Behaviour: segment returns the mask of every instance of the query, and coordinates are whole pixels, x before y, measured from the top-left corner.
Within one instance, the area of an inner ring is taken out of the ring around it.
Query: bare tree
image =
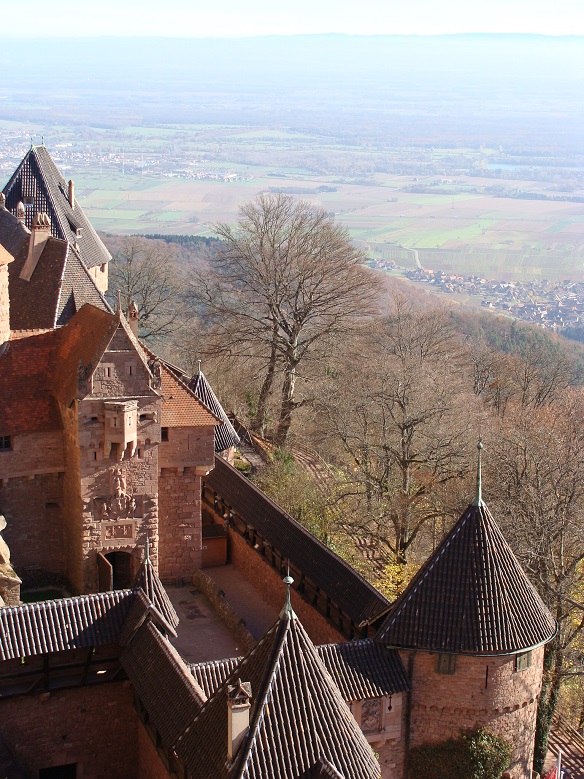
[[[115,245],[109,244],[114,253],[110,266],[110,294],[113,299],[120,290],[122,309],[126,312],[133,300],[137,303],[139,313],[140,336],[145,339],[157,340],[167,338],[181,326],[183,313],[183,277],[175,258],[175,249],[163,241],[133,236],[127,238],[117,239]]]
[[[346,231],[327,213],[306,202],[296,202],[291,196],[279,195],[262,195],[241,208],[237,225],[217,224],[214,231],[224,242],[222,251],[209,261],[209,271],[193,278],[190,288],[191,298],[203,311],[213,328],[216,350],[263,360],[263,379],[253,426],[257,431],[265,428],[267,404],[277,380],[281,381],[278,419],[273,439],[278,446],[285,445],[294,412],[302,403],[295,394],[300,363],[318,358],[323,352],[324,344],[330,345],[332,337],[340,337],[357,320],[371,311],[376,289],[375,279],[362,265],[362,256],[352,244]]]
[[[581,647],[584,634],[584,475],[584,399],[580,391],[569,391],[555,397],[554,402],[537,408],[518,405],[508,409],[495,442],[496,451],[492,459],[496,472],[491,475],[494,500],[490,501],[515,551],[558,623],[558,633],[546,647],[544,683],[539,703],[536,736],[535,769],[541,772],[547,748],[547,738],[562,683],[574,674],[584,674],[584,665]]]
[[[356,532],[387,551],[395,562],[404,564],[420,532],[430,523],[450,513],[448,494],[452,484],[466,473],[470,460],[466,454],[467,428],[471,421],[468,398],[461,380],[460,351],[444,310],[419,311],[402,297],[395,297],[393,314],[383,323],[376,337],[367,336],[367,346],[357,347],[355,356],[329,385],[322,403],[323,424],[341,445],[343,452],[341,461],[346,481],[346,496],[354,498],[353,525]],[[369,356],[360,360],[361,351]]]

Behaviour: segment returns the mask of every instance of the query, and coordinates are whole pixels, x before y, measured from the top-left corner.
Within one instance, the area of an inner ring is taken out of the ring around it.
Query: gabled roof
[[[555,621],[526,575],[480,496],[474,504],[470,505],[436,551],[429,558],[394,604],[375,639],[391,646],[429,651],[487,655],[510,654],[526,650],[549,641],[557,631]]]
[[[81,648],[114,644],[118,641],[135,596],[132,590],[115,591],[11,607],[0,608],[0,660],[5,660]]]
[[[269,776],[284,779],[308,779],[325,764],[346,779],[379,779],[380,769],[366,740],[302,626],[291,610],[284,609],[280,618],[242,662],[227,681],[207,703],[175,748],[193,779],[240,779],[264,779]],[[227,758],[227,687],[239,681],[250,683],[252,694],[249,729],[232,761]]]
[[[216,456],[215,467],[204,479],[205,485],[220,495],[229,506],[256,529],[260,535],[325,594],[330,597],[358,626],[370,624],[387,612],[391,604],[349,565],[267,497],[264,493],[224,460]]]
[[[72,245],[78,244],[80,257],[88,268],[108,262],[111,256],[76,200],[71,207],[68,196],[68,185],[56,166],[45,146],[32,146],[3,190],[6,197],[6,208],[15,213],[19,202],[24,202],[26,225],[30,230],[34,214],[40,212],[48,213],[51,223],[51,232],[54,237],[67,241]]]
[[[22,279],[20,275],[27,260],[30,234],[20,221],[6,210],[0,209],[0,244],[16,258],[9,268],[10,321],[11,330],[53,328],[65,324],[83,304],[89,303],[105,311],[111,311],[79,255],[68,242],[52,237],[48,238],[29,281]]]
[[[162,616],[168,625],[173,630],[179,625],[179,618],[169,597],[160,580],[152,562],[147,547],[146,554],[133,583],[134,588],[141,588],[148,598],[150,602],[158,611]]]
[[[191,390],[213,413],[222,423],[215,428],[215,452],[221,452],[239,444],[240,439],[202,371],[200,370],[195,374],[188,385]]]
[[[121,655],[121,663],[129,678],[139,699],[148,711],[149,720],[159,732],[166,746],[171,747],[191,724],[202,706],[205,696],[188,670],[181,657],[170,643],[161,634],[151,622],[147,621],[142,625]]]
[[[161,412],[161,426],[167,427],[216,426],[220,420],[217,416],[203,404],[190,388],[185,385],[163,361],[159,361],[161,366],[161,390],[164,401]]]
[[[369,639],[316,646],[317,653],[337,686],[344,700],[348,702],[375,698],[407,691],[409,687],[407,676],[397,650],[387,648]],[[233,673],[242,661],[242,657],[195,663],[190,665],[191,672],[207,696],[211,697]]]

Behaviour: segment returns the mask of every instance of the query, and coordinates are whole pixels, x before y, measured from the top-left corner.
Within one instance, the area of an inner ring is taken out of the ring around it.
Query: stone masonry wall
[[[282,580],[282,576],[257,554],[240,535],[229,529],[229,539],[231,562],[260,593],[264,599],[278,611],[283,607],[285,598],[285,590]],[[291,597],[293,608],[314,644],[336,643],[346,640],[328,621],[310,605],[304,602],[301,597],[292,588]]]
[[[169,773],[161,759],[150,737],[141,722],[138,722],[138,767],[137,776],[141,779],[169,779]]]
[[[201,479],[193,468],[161,468],[159,479],[159,575],[164,582],[174,582],[180,578],[190,581],[195,570],[202,567]]]
[[[32,776],[37,776],[39,769],[74,763],[78,764],[77,776],[82,779],[140,779],[146,775],[139,771],[138,738],[140,724],[132,704],[132,692],[128,682],[121,682],[12,698],[0,702],[0,733],[14,751],[16,756],[28,769]]]
[[[529,779],[531,774],[537,702],[541,687],[543,647],[533,651],[531,667],[522,671],[514,672],[514,656],[483,658],[460,655],[456,657],[456,669],[453,675],[438,674],[435,670],[436,654],[417,652],[414,659],[412,692],[411,747],[459,736],[460,729],[472,729],[482,726],[510,740],[513,746],[511,773],[513,779]],[[401,658],[408,668],[408,653],[403,652]]]
[[[154,565],[158,566],[158,443],[160,439],[160,397],[152,395],[138,397],[137,420],[137,447],[133,457],[129,452],[119,453],[120,460],[113,451],[109,457],[105,457],[104,444],[106,420],[104,402],[109,398],[97,398],[91,395],[79,403],[78,426],[82,512],[83,590],[89,592],[98,590],[98,580],[96,559],[97,553],[126,552],[135,558],[133,565],[135,570],[142,559],[147,535],[150,546],[150,555]],[[139,388],[134,383],[134,371],[126,377],[127,383],[123,390],[128,393]],[[148,384],[142,386],[143,393],[148,391]],[[123,353],[130,362],[131,355]],[[104,360],[109,359],[107,351]]]
[[[0,513],[6,517],[7,523],[3,536],[11,552],[11,562],[26,586],[53,579],[62,579],[65,575],[63,514],[64,497],[63,488],[64,481],[62,473],[47,473],[32,477],[10,478],[0,488]]]
[[[164,468],[189,467],[203,467],[208,472],[214,465],[214,429],[211,425],[207,427],[171,427],[167,429],[168,441],[161,443],[159,449],[159,467]]]

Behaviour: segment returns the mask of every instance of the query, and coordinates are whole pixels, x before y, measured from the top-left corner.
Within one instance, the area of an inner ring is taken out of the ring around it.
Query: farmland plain
[[[0,177],[6,180],[31,143],[45,142],[65,176],[75,178],[76,195],[96,227],[105,232],[212,235],[214,223],[235,220],[239,206],[261,192],[282,192],[310,201],[335,214],[372,258],[413,262],[414,248],[425,265],[506,278],[584,278],[584,153],[582,148],[584,59],[581,41],[459,37],[441,40],[357,38],[341,40],[317,36],[313,40],[241,41],[226,44],[198,42],[195,48],[174,42],[163,57],[152,58],[133,41],[103,42],[78,48],[75,72],[59,70],[60,49],[44,54],[45,80],[37,85],[32,60],[3,81],[0,91]],[[30,58],[44,56],[40,43]],[[158,41],[159,55],[167,43]]]

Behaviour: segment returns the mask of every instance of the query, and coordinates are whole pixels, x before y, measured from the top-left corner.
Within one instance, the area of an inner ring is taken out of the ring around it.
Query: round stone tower
[[[458,737],[461,730],[483,727],[509,740],[512,745],[512,761],[509,770],[513,779],[531,779],[537,703],[542,681],[544,644],[555,635],[555,621],[524,572],[481,498],[480,447],[477,496],[433,555],[429,558],[391,609],[377,636],[378,640],[389,646],[398,648],[410,677],[410,700],[405,712],[406,742],[410,750],[420,745]]]

